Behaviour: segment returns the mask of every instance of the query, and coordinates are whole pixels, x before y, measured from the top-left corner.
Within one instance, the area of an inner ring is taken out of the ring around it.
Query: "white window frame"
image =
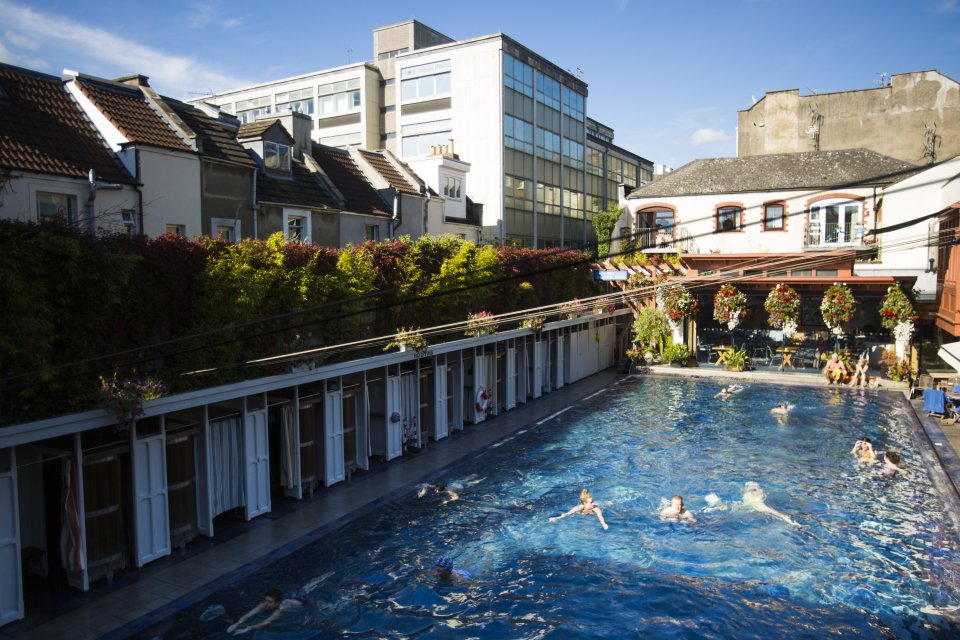
[[[460,200],[462,199],[462,178],[457,176],[449,175],[444,175],[443,180],[443,195],[449,199]]]
[[[281,171],[289,173],[291,169],[291,150],[290,146],[270,141],[264,141],[264,165],[265,169],[276,171]],[[270,166],[269,158],[276,158],[276,166]]]
[[[139,226],[139,221],[136,214],[136,211],[131,209],[124,209],[120,211],[123,226],[127,235],[132,236],[138,235],[141,232]]]
[[[809,243],[816,227],[817,243],[811,243],[820,246],[845,246],[858,244],[862,238],[855,237],[856,230],[859,226],[862,233],[863,202],[855,199],[845,198],[837,198],[817,201],[808,206],[808,233],[807,242]],[[827,207],[838,207],[838,218],[836,223],[827,222]],[[845,207],[855,207],[855,211],[851,216],[851,229],[847,229],[847,222],[845,212]],[[836,224],[836,233],[830,233],[829,224]],[[848,233],[850,238],[846,240]],[[837,239],[831,241],[832,237]]]
[[[74,193],[67,193],[42,189],[36,189],[34,192],[34,209],[37,221],[42,221],[46,219],[53,220],[62,215],[64,216],[64,221],[69,225],[77,224],[79,211],[78,208],[79,197]],[[54,214],[42,214],[40,210],[40,201],[42,196],[54,196],[66,198],[67,202],[67,211]]]
[[[224,238],[227,241],[233,243],[239,242],[242,237],[241,232],[241,223],[239,219],[215,218],[211,218],[211,237],[218,240],[218,230],[222,228],[227,229],[232,229],[232,237]]]
[[[283,211],[283,225],[284,237],[290,242],[298,242],[308,244],[312,243],[312,219],[311,212],[307,210],[289,209],[284,208]],[[301,233],[301,237],[297,238],[291,236],[290,229],[291,222],[298,219],[302,222]]]

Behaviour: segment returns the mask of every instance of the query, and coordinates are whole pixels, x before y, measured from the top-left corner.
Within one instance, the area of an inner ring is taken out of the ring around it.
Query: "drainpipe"
[[[390,232],[389,236],[392,241],[398,225],[402,222],[400,200],[399,193],[395,191],[394,196],[392,217],[390,223]]]

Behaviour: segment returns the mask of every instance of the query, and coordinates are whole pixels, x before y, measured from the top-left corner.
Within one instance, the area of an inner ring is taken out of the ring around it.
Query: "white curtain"
[[[213,516],[244,505],[244,450],[240,418],[236,416],[221,420],[210,422],[210,444],[212,467],[211,475],[213,508],[211,512]]]
[[[287,488],[294,488],[300,483],[296,475],[298,448],[295,430],[296,426],[294,410],[292,404],[283,404],[282,409],[281,448],[282,454],[282,472],[281,485]]]

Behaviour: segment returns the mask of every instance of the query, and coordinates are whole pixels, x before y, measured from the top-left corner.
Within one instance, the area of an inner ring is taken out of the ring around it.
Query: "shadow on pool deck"
[[[278,553],[284,553],[337,526],[345,519],[377,507],[385,498],[433,475],[501,439],[623,379],[624,373],[610,368],[476,426],[470,426],[440,442],[429,444],[421,454],[405,457],[320,492],[315,498],[298,502],[286,501],[276,505],[272,513],[245,523],[229,526],[214,539],[200,539],[186,549],[134,571],[126,572],[111,585],[99,582],[88,593],[70,592],[60,601],[49,600],[40,612],[28,611],[28,619],[0,628],[0,639],[15,638],[19,640],[62,637],[81,640],[103,636],[123,637],[123,628],[159,609],[169,609],[177,600],[209,591],[203,587]],[[730,372],[715,367],[683,368],[653,366],[644,372],[653,375],[713,379],[719,384],[737,381],[809,386],[824,385],[819,373],[764,371]],[[912,403],[931,442],[930,452],[935,453],[954,487],[960,486],[960,465],[956,452],[960,447],[960,427],[945,433],[936,420],[925,415],[916,401]],[[907,387],[901,383],[886,383],[882,390],[905,391]]]

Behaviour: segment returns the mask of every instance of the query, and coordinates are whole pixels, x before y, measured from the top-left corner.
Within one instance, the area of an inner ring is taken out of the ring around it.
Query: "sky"
[[[615,129],[615,145],[675,169],[696,158],[736,156],[737,114],[771,91],[796,88],[803,95],[876,87],[884,74],[933,69],[960,81],[960,0],[692,0],[643,2],[639,0],[535,1],[526,0],[316,1],[285,3],[215,0],[140,2],[105,0],[36,1],[0,0],[0,61],[59,76],[66,69],[106,78],[135,74],[147,75],[156,91],[175,98],[188,99],[203,94],[372,59],[372,29],[413,18],[457,40],[497,33],[505,34],[588,83],[587,115]]]

